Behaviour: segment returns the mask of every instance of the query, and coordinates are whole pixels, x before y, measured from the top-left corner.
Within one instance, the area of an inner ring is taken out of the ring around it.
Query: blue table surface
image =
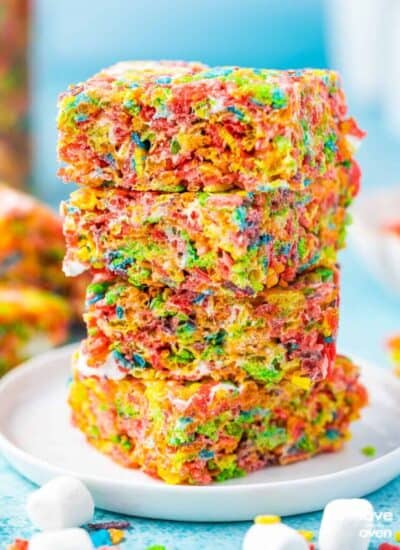
[[[342,255],[342,303],[339,348],[349,354],[364,358],[388,369],[389,363],[385,353],[384,344],[386,338],[400,329],[400,297],[393,294],[366,272],[354,249],[350,246]],[[131,518],[132,528],[126,541],[121,546],[121,550],[144,550],[151,545],[164,545],[167,550],[240,550],[242,538],[250,523],[212,524],[181,523]],[[362,126],[369,131],[369,136],[360,152],[359,157],[364,173],[364,194],[376,186],[400,184],[400,168],[399,141],[388,135],[376,115],[361,113]],[[29,537],[32,532],[32,528],[26,516],[24,505],[27,494],[33,489],[33,485],[19,476],[0,458],[0,550],[17,537]],[[380,527],[388,527],[394,531],[400,530],[400,477],[369,497],[376,510],[391,511],[395,520],[389,525],[381,523]],[[285,519],[293,527],[318,531],[320,512]],[[115,519],[114,515],[97,511],[96,519]],[[377,548],[379,540],[375,538],[371,548]]]

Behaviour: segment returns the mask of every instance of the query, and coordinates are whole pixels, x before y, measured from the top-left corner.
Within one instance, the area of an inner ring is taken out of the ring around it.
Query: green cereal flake
[[[184,348],[183,349],[177,352],[172,354],[172,360],[173,360],[178,363],[182,363],[184,364],[192,362],[195,358],[194,354],[189,350]]]
[[[93,283],[89,285],[88,284],[87,290],[88,294],[103,295],[107,290],[111,283],[109,282],[99,282],[97,283]]]
[[[90,436],[96,439],[100,437],[100,431],[98,427],[94,425],[91,425],[88,431],[89,435]]]
[[[238,422],[234,421],[226,425],[225,430],[226,433],[231,436],[239,438],[242,436],[244,429],[242,425]]]
[[[195,437],[193,433],[187,433],[186,430],[187,427],[192,424],[193,420],[189,417],[183,417],[178,419],[170,435],[169,440],[169,445],[177,446],[185,444],[193,441]]]
[[[261,358],[253,358],[241,364],[241,367],[254,379],[262,382],[273,383],[279,382],[282,377],[282,373],[277,367],[277,363],[279,363],[279,359],[275,358],[272,362],[266,363],[265,359]]]
[[[274,138],[274,142],[276,145],[277,149],[280,153],[284,153],[290,150],[291,145],[290,141],[288,137],[281,135],[279,135]]]
[[[174,139],[173,139],[170,146],[172,155],[173,154],[177,154],[181,149],[181,147],[178,140]]]
[[[262,449],[272,450],[287,442],[288,437],[287,433],[285,429],[274,426],[271,426],[256,436],[256,445]]]
[[[298,254],[299,252],[300,259],[304,259],[307,253],[307,243],[305,239],[304,238],[300,238],[298,245]]]
[[[326,282],[332,279],[333,277],[333,270],[328,268],[317,268],[316,271],[321,277],[323,282]]]
[[[211,420],[202,425],[197,428],[197,433],[198,433],[207,437],[212,440],[216,440],[217,438],[218,432],[218,428],[216,418],[215,420]]]
[[[361,449],[362,455],[363,453],[366,457],[371,458],[375,456],[377,451],[375,447],[371,445],[367,445]]]
[[[201,206],[205,206],[209,198],[209,193],[202,191],[203,192],[198,192],[197,197],[198,201]]]
[[[136,418],[139,414],[139,412],[131,403],[127,402],[123,402],[122,400],[118,399],[116,402],[116,407],[117,415],[121,417],[132,418]]]
[[[310,453],[315,452],[315,445],[310,439],[308,436],[304,435],[299,441],[296,446],[300,449],[306,452]]]

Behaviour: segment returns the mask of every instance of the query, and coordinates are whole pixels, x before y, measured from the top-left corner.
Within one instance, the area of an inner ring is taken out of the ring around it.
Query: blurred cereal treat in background
[[[389,351],[391,358],[394,363],[395,367],[395,372],[399,377],[400,375],[400,334],[396,336],[395,336],[390,339],[389,338],[388,345]]]
[[[68,329],[71,316],[71,312],[68,303],[62,298],[54,294],[34,287],[5,285],[0,283],[0,377],[4,374],[23,361],[33,356],[48,350],[57,345],[64,343],[68,337]]]
[[[8,181],[12,186],[20,188],[25,186],[29,175],[30,161],[29,128],[28,123],[29,91],[28,56],[30,0],[1,0],[0,5],[0,179]]]
[[[62,270],[62,261],[65,251],[65,247],[60,216],[49,207],[28,194],[13,189],[4,184],[0,183],[0,284],[19,285],[30,285],[59,295],[66,299],[78,318],[82,312],[87,281],[85,277],[79,277],[75,280],[66,278]]]

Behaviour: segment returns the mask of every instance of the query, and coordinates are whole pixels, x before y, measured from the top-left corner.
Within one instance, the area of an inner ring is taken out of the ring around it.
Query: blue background
[[[280,68],[312,66],[317,67],[329,66],[327,39],[328,23],[323,0],[156,0],[145,2],[125,0],[68,0],[36,0],[32,55],[33,71],[33,126],[35,153],[34,178],[36,193],[55,206],[73,187],[62,185],[55,177],[57,166],[55,155],[56,135],[55,124],[57,95],[70,83],[83,80],[103,67],[125,59],[178,59],[197,60],[212,64],[230,64]],[[355,250],[350,246],[342,255],[342,304],[339,348],[349,353],[389,367],[384,347],[384,340],[400,328],[400,299],[370,276],[359,261]],[[142,520],[133,520],[134,529],[128,543],[122,546],[123,550],[144,550],[148,544],[165,544],[168,550],[239,550],[247,524],[207,526]],[[363,193],[367,193],[374,187],[399,184],[400,180],[399,141],[390,134],[382,122],[378,104],[362,110],[350,96],[350,108],[368,134],[358,156],[364,173]],[[14,537],[32,532],[23,507],[24,499],[32,486],[20,478],[0,460],[0,547]],[[399,512],[400,483],[399,479],[372,496],[376,508]],[[293,526],[317,530],[320,515],[313,514],[289,520]]]

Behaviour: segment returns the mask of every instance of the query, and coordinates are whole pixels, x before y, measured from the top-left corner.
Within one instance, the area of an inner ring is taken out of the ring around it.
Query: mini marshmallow
[[[373,526],[373,521],[374,509],[370,502],[365,499],[338,499],[331,502],[325,507],[320,528],[319,537],[319,550],[336,550],[339,548],[355,550],[367,550],[371,537],[371,533]]]
[[[55,478],[36,491],[30,494],[27,501],[27,510],[28,516],[34,526],[41,530],[54,530],[78,527],[92,520],[94,512],[94,504],[92,496],[84,484],[76,478],[64,476]]]
[[[74,529],[67,529],[56,531],[48,531],[34,535],[29,543],[28,550],[94,550],[94,546],[86,530],[73,528]]]
[[[304,537],[295,530],[281,523],[255,523],[246,533],[243,543],[242,550],[308,550],[308,545]]]

